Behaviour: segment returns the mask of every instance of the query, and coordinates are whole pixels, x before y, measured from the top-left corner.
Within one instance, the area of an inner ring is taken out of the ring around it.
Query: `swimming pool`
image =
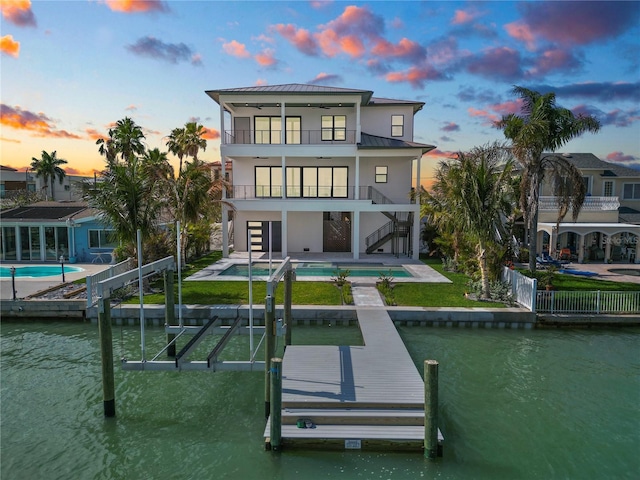
[[[15,278],[38,278],[52,276],[61,275],[62,271],[62,267],[59,265],[46,265],[48,266],[39,265],[37,266],[29,266],[15,267]],[[11,274],[10,267],[0,267],[0,278],[11,278]],[[77,267],[65,266],[64,267],[65,274],[70,273],[75,273],[84,271],[84,269]]]
[[[339,271],[343,273],[349,270],[349,277],[380,277],[381,275],[390,276],[397,278],[409,278],[414,276],[402,266],[392,266],[381,264],[338,264],[327,262],[306,262],[304,263],[293,263],[292,267],[295,271],[298,277],[306,276],[315,277],[335,277]],[[231,276],[248,277],[248,266],[243,264],[234,264],[222,271],[218,276]],[[257,276],[269,276],[269,264],[262,262],[252,263],[252,275]],[[279,264],[274,262],[271,269],[271,274],[278,268]]]

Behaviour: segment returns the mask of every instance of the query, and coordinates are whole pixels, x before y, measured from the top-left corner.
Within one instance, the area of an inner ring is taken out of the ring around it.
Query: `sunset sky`
[[[456,152],[504,138],[502,132],[492,127],[493,121],[520,108],[510,92],[514,84],[543,92],[556,91],[558,104],[577,113],[589,113],[601,120],[601,131],[570,142],[562,151],[593,153],[601,159],[640,169],[640,2],[545,2],[291,1],[287,2],[112,0],[41,1],[1,0],[0,164],[23,170],[43,149],[69,161],[67,174],[91,174],[105,165],[95,143],[114,122],[128,115],[144,129],[148,147],[166,150],[165,141],[172,129],[196,120],[207,128],[208,148],[199,158],[208,161],[219,160],[219,108],[203,91],[243,86],[303,83],[371,90],[375,96],[423,101],[427,104],[416,116],[415,141],[439,146],[423,158],[423,183],[427,184],[438,161]]]

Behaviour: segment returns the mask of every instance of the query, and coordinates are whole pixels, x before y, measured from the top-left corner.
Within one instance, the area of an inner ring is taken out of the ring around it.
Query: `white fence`
[[[538,291],[536,297],[537,312],[552,313],[601,314],[636,314],[640,313],[640,292],[636,292],[628,291],[624,292],[608,291]]]
[[[519,304],[533,312],[536,312],[536,298],[535,294],[537,287],[537,280],[526,276],[514,270],[504,267],[503,266],[502,277],[502,281],[511,284],[511,294],[515,301]]]
[[[88,308],[92,307],[97,301],[97,291],[98,283],[102,281],[125,272],[129,269],[129,259],[111,266],[109,268],[91,276],[86,276],[87,306]]]
[[[521,274],[514,270],[504,267],[502,273],[502,281],[511,284],[513,297],[516,302],[533,312],[542,313],[575,314],[640,314],[640,292],[630,291],[623,292],[619,291],[537,291],[537,280]]]

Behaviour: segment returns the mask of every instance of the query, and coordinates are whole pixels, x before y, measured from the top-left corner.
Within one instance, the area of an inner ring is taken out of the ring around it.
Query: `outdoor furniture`
[[[106,263],[105,258],[106,260],[105,255],[109,255],[109,261],[111,254],[108,252],[90,252],[90,255],[94,256],[94,257],[91,263],[93,264],[98,262],[103,264]]]

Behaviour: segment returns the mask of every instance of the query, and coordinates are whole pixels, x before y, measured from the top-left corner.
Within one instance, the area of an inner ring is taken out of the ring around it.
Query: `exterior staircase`
[[[388,242],[392,241],[392,251],[397,257],[400,253],[408,254],[410,249],[411,233],[413,225],[413,212],[400,212],[382,211],[381,213],[391,220],[390,221],[365,238],[365,242],[367,255],[373,253]],[[393,204],[392,201],[374,188],[370,186],[368,189],[368,194],[373,204]],[[399,244],[402,243],[402,250]],[[401,243],[400,239],[405,239]]]

